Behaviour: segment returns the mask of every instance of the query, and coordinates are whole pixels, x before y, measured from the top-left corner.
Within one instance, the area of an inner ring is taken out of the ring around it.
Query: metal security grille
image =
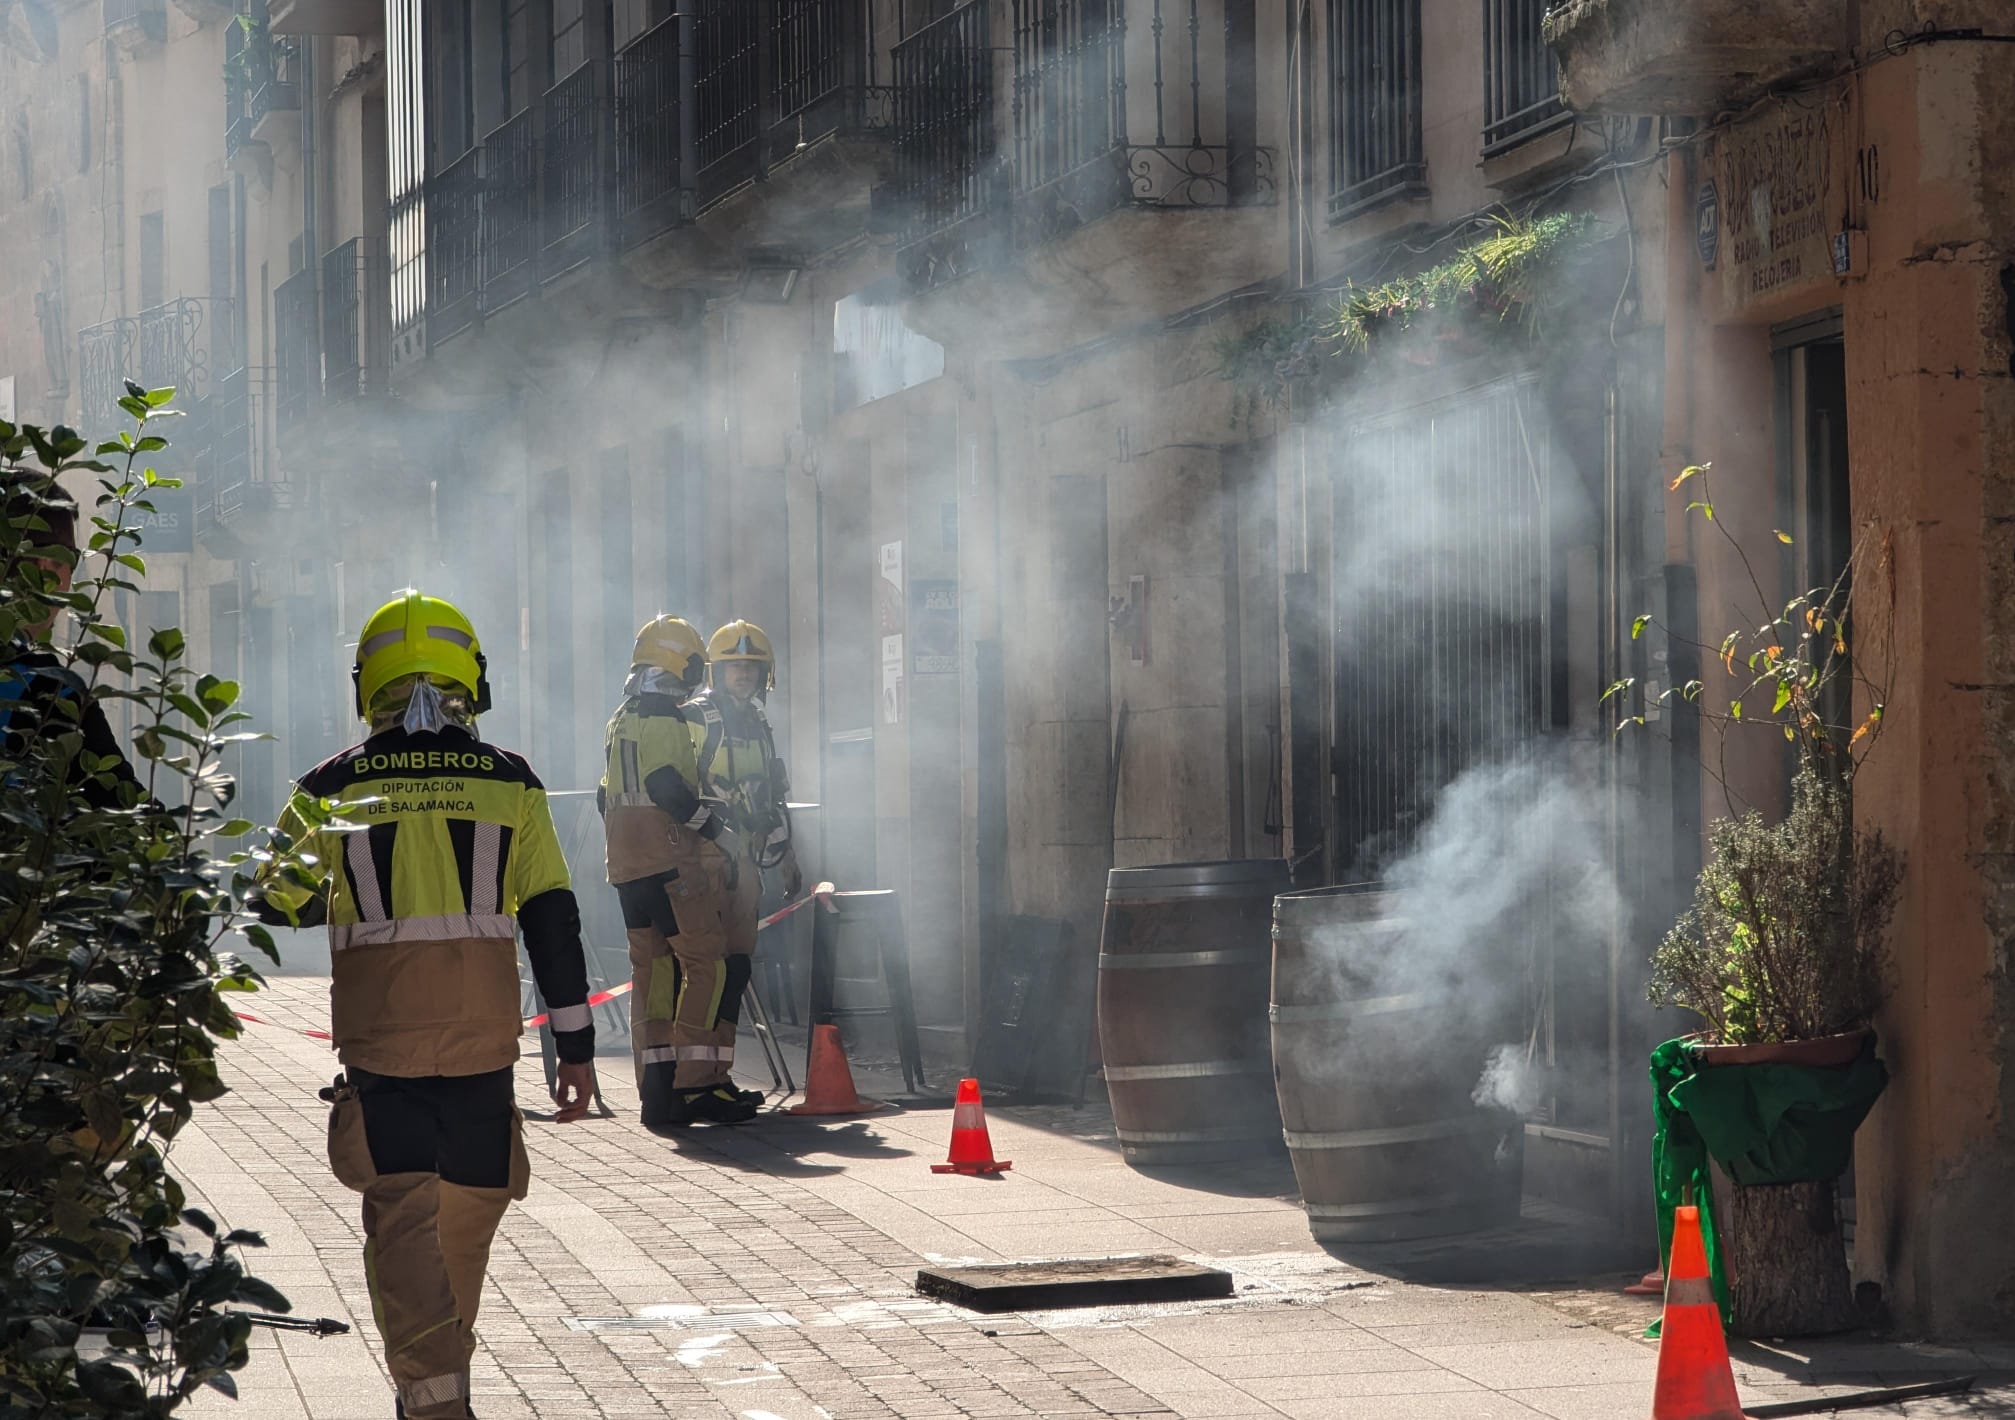
[[[1345,881],[1370,879],[1413,845],[1439,791],[1474,764],[1518,762],[1533,755],[1550,720],[1547,436],[1527,384],[1507,380],[1433,404],[1342,430],[1331,453],[1337,532],[1334,573],[1336,697],[1335,754],[1337,862]]]
[[[438,343],[467,328],[475,316],[477,294],[481,283],[480,253],[481,149],[471,147],[427,182],[427,246],[433,287],[427,308],[429,344]]]
[[[395,336],[404,336],[420,324],[425,315],[428,281],[426,268],[427,224],[425,209],[426,147],[424,90],[425,64],[423,38],[425,30],[420,0],[389,0],[386,12],[388,183],[390,207],[389,256],[390,323]]]
[[[615,62],[617,199],[618,214],[628,224],[640,214],[660,212],[663,221],[638,224],[625,231],[633,240],[654,234],[676,217],[680,167],[679,21],[675,15],[645,31],[617,54]]]
[[[1338,220],[1383,199],[1425,193],[1422,111],[1420,0],[1330,0],[1328,18],[1331,95],[1331,219]]]
[[[1557,67],[1551,50],[1541,37],[1541,23],[1549,0],[1483,0],[1485,44],[1485,122],[1482,151],[1490,157],[1568,120],[1569,116],[1559,97]]]
[[[700,0],[691,23],[698,65],[692,93],[701,206],[744,175],[739,169],[718,178],[712,171],[752,152],[760,133],[760,92],[759,37],[764,19],[758,7],[743,0]]]
[[[535,113],[529,107],[504,122],[487,137],[483,145],[484,193],[481,208],[482,279],[486,288],[530,263],[539,251],[537,122]]]
[[[788,119],[819,102],[838,89],[843,81],[848,6],[841,0],[776,0],[770,23],[771,88],[778,120]]]

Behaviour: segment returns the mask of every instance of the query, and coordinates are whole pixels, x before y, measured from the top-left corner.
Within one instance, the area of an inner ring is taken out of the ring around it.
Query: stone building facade
[[[1528,935],[1517,1040],[1547,1081],[1526,1137],[1529,1188],[1647,1229],[1645,1052],[1687,1026],[1643,1005],[1647,952],[1690,890],[1703,818],[1723,810],[1681,716],[1619,738],[1599,696],[1619,676],[1672,684],[1685,651],[1631,623],[1714,624],[1730,573],[1665,489],[1678,466],[1712,458],[1755,528],[1792,527],[1802,548],[1879,524],[1892,539],[1898,694],[1857,806],[1910,854],[1897,998],[1882,1027],[1897,1082],[1863,1136],[1856,1176],[1858,1265],[1908,1325],[1956,1332],[2006,1326],[2009,1258],[1983,1222],[2010,1161],[2005,827],[1997,471],[2009,467],[2009,65],[1988,1],[1726,6],[1711,46],[1649,1],[1331,0],[436,0],[272,0],[245,15],[178,0],[136,49],[117,39],[125,11],[49,0],[16,10],[0,55],[8,181],[53,196],[0,209],[0,362],[23,416],[78,418],[93,327],[179,293],[232,302],[231,340],[191,428],[192,550],[163,564],[207,653],[233,655],[289,766],[311,762],[346,736],[348,638],[377,599],[409,581],[464,601],[485,638],[498,693],[493,737],[524,746],[554,789],[581,875],[600,871],[586,795],[635,625],[656,611],[765,625],[780,651],[776,720],[817,875],[901,893],[927,1055],[962,1066],[1004,1008],[995,985],[1059,931],[1066,966],[1037,993],[1065,1051],[1083,1045],[1106,870],[1145,863],[1281,856],[1306,884],[1352,881],[1405,857],[1463,771],[1509,766],[1562,807],[1482,824],[1486,858],[1512,865],[1534,833],[1570,834],[1610,893],[1571,930]],[[1575,273],[1549,320],[1333,382],[1231,378],[1230,352],[1270,330],[1309,333],[1340,302],[1555,214],[1575,221]],[[64,130],[82,70],[117,121],[84,171]],[[1760,752],[1733,778],[1768,803],[1778,767]],[[42,339],[53,263],[65,311]],[[252,764],[247,779],[270,799],[277,764]]]

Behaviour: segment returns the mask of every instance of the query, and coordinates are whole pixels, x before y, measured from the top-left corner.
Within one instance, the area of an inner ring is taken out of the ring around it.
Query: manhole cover
[[[1234,1295],[1233,1274],[1168,1256],[1134,1256],[927,1268],[918,1271],[917,1292],[982,1312],[1041,1310],[1224,1298]]]

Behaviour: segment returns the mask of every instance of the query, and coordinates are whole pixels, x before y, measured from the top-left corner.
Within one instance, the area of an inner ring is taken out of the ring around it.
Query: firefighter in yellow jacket
[[[376,611],[361,632],[354,673],[357,708],[369,724],[368,738],[303,775],[281,819],[295,855],[267,874],[259,910],[268,920],[327,925],[332,953],[331,1033],[345,1071],[323,1095],[332,1104],[327,1147],[337,1179],[363,1194],[366,1275],[401,1414],[419,1420],[469,1416],[470,1355],[490,1243],[511,1200],[525,1197],[530,1172],[512,1083],[521,1035],[518,930],[549,1011],[559,1058],[556,1121],[571,1122],[588,1109],[594,1039],[578,911],[542,784],[523,758],[478,739],[474,719],[490,707],[485,661],[470,621],[444,600],[409,590]]]
[[[756,624],[739,619],[718,629],[706,645],[712,673],[711,685],[689,702],[688,717],[694,724],[700,780],[707,793],[721,799],[739,836],[742,856],[726,918],[728,998],[719,1035],[731,1061],[742,993],[752,973],[765,871],[778,873],[785,897],[796,897],[803,887],[785,803],[789,783],[762,702],[775,682],[774,652],[766,633]]]
[[[642,1121],[649,1128],[680,1128],[698,1122],[735,1124],[753,1118],[762,1095],[732,1087],[733,1020],[747,976],[730,971],[728,911],[739,885],[741,855],[720,801],[704,794],[686,699],[704,683],[707,658],[699,633],[683,619],[661,615],[640,629],[622,696],[606,730],[606,773],[597,798],[604,815],[609,879],[621,901],[633,968],[633,1021]]]

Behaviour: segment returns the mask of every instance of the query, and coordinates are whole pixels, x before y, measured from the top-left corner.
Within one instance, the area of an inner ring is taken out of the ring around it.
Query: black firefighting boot
[[[723,1085],[697,1090],[680,1092],[686,1123],[737,1124],[753,1120],[758,1110],[730,1085]]]
[[[683,1094],[675,1088],[674,1061],[644,1064],[640,1089],[640,1122],[647,1128],[679,1127],[691,1121],[686,1116]]]

